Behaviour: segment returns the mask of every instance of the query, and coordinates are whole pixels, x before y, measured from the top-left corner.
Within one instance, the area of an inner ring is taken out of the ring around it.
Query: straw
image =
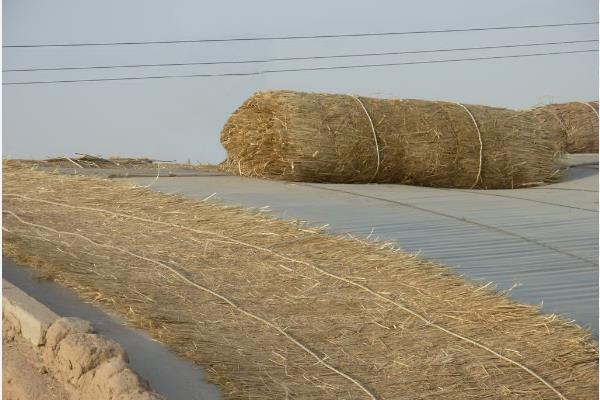
[[[269,91],[255,93],[231,115],[221,131],[221,141],[227,152],[227,159],[222,165],[223,169],[239,175],[296,181],[347,183],[400,183],[429,186],[490,189],[534,186],[560,178],[558,160],[562,144],[559,130],[544,129],[530,113],[506,109],[441,101],[379,99],[355,96],[284,91]]]
[[[530,113],[537,119],[541,126],[548,130],[558,130],[561,134],[565,151],[569,153],[598,153],[599,132],[598,109],[598,102],[569,102],[571,103],[551,104],[531,109]]]
[[[81,296],[123,316],[132,324],[145,330],[179,354],[204,366],[210,380],[218,384],[227,399],[305,398],[309,399],[370,398],[462,398],[466,393],[473,398],[574,399],[594,398],[598,393],[598,349],[587,331],[554,315],[543,315],[534,307],[516,303],[487,285],[466,280],[448,269],[397,250],[387,243],[329,235],[305,224],[268,218],[262,213],[169,195],[105,180],[32,171],[4,163],[4,255],[35,267],[40,273],[76,290]]]

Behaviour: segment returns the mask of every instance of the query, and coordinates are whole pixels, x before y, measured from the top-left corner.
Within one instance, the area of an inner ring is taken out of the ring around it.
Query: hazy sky
[[[220,129],[231,112],[256,90],[281,89],[360,94],[366,96],[436,99],[519,108],[542,103],[598,99],[598,52],[515,59],[346,70],[287,73],[248,77],[231,77],[79,83],[53,85],[3,86],[3,156],[37,158],[81,152],[104,155],[144,156],[184,161],[219,162],[226,156],[219,142]],[[372,1],[337,0],[333,1],[158,1],[4,0],[3,5],[3,44],[171,40],[273,35],[278,36],[439,29],[593,21],[598,19],[598,0],[508,0],[491,2],[478,0]],[[597,25],[546,29],[313,40],[180,44],[141,46],[3,49],[3,68],[72,66],[205,61],[413,50],[573,40],[598,39]],[[203,66],[112,70],[3,73],[3,81],[37,80],[251,71],[256,69],[395,62],[597,48],[597,43],[534,48],[292,62],[253,65]]]

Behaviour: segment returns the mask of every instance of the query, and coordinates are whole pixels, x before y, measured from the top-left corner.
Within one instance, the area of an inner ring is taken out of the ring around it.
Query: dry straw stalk
[[[598,153],[599,133],[598,101],[593,102],[574,102],[558,104],[550,104],[545,106],[533,108],[530,111],[545,129],[560,132],[562,136],[563,144],[565,151],[569,153]]]
[[[229,156],[222,168],[240,175],[297,181],[358,183],[362,182],[399,183],[443,187],[509,188],[536,185],[555,179],[560,175],[557,159],[560,155],[561,142],[559,131],[542,129],[532,114],[507,109],[438,101],[379,99],[353,96],[285,91],[267,91],[254,94],[230,116],[221,133],[221,141]]]
[[[221,386],[227,399],[260,399],[283,398],[324,399],[464,398],[466,393],[473,398],[586,399],[598,396],[598,348],[585,330],[553,315],[541,315],[535,307],[519,304],[485,287],[454,275],[450,270],[396,250],[386,244],[330,236],[310,227],[273,219],[244,210],[162,194],[104,180],[51,174],[4,166],[4,254],[37,267],[44,274],[77,290],[81,295],[123,315],[180,354],[206,367],[211,380]]]

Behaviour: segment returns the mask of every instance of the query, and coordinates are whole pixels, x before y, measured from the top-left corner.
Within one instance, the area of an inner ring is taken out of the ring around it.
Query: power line
[[[598,24],[597,20],[588,22],[579,22],[552,24],[528,25],[464,28],[457,29],[427,30],[391,32],[350,33],[346,34],[301,35],[295,36],[273,36],[251,37],[222,38],[187,40],[147,41],[107,42],[67,43],[41,44],[31,44],[3,45],[3,48],[29,48],[52,47],[75,47],[98,46],[150,45],[161,44],[196,43],[232,42],[251,41],[263,41],[309,39],[319,39],[353,37],[393,36],[404,35],[442,33],[470,32],[479,31],[546,28],[553,27],[581,26]]]
[[[115,81],[140,80],[149,80],[179,78],[201,78],[262,75],[274,73],[332,70],[368,68],[407,65],[446,63],[469,61],[491,60],[541,56],[564,54],[568,54],[598,52],[598,49],[589,49],[583,50],[524,54],[499,56],[451,59],[407,62],[394,63],[352,65],[324,67],[298,68],[267,70],[250,72],[230,73],[204,74],[174,75],[149,76],[135,77],[109,78],[78,79],[68,80],[36,81],[14,82],[3,82],[2,85],[22,85],[45,84],[88,82]]]
[[[597,39],[582,40],[518,44],[491,46],[470,47],[443,49],[400,51],[374,53],[341,54],[335,55],[294,57],[273,58],[249,60],[216,61],[196,62],[166,63],[144,64],[113,65],[95,66],[65,67],[20,68],[12,69],[4,69],[3,72],[23,72],[46,71],[80,70],[103,69],[131,68],[154,67],[160,67],[183,66],[207,65],[241,64],[264,63],[283,61],[292,61],[347,58],[398,55],[431,53],[460,51],[483,50],[509,48],[515,48],[583,43],[598,42],[598,38]]]

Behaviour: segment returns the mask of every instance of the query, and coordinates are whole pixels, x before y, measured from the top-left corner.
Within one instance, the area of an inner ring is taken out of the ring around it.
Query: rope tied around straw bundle
[[[598,111],[589,103],[587,102],[578,102],[585,105],[591,109],[593,111],[596,116],[596,118],[600,118]]]
[[[467,112],[473,123],[477,133],[480,146],[479,153],[479,162],[477,175],[475,181],[471,187],[471,189],[475,187],[479,182],[481,178],[482,167],[483,155],[483,145],[482,136],[477,122],[474,116],[468,108],[464,105],[460,103],[456,102],[454,103],[461,107]]]
[[[574,102],[562,103],[548,104],[531,108],[526,111],[534,116],[540,126],[546,131],[556,131],[561,137],[561,152],[574,154],[579,153],[598,153],[598,131],[599,115],[598,110],[594,107],[596,102],[582,101],[572,101]]]
[[[238,160],[243,161],[242,174],[246,176],[301,182],[340,183],[396,183],[437,187],[497,189],[537,185],[555,180],[556,170],[561,168],[556,161],[557,149],[562,142],[556,129],[542,129],[531,114],[503,108],[414,99],[380,99],[350,94],[330,94],[276,90],[255,93],[233,112],[221,131],[221,141],[231,162],[223,165],[223,169],[239,175]],[[457,134],[461,135],[460,148],[456,148]],[[439,106],[445,109],[440,115]],[[295,169],[289,168],[294,161]]]
[[[377,175],[379,171],[380,167],[380,150],[377,136],[375,128],[371,117],[363,102],[362,102],[358,96],[352,95],[348,95],[355,99],[359,103],[361,107],[364,111],[369,121],[373,135],[376,150],[377,158],[376,170],[369,182],[373,182]]]

